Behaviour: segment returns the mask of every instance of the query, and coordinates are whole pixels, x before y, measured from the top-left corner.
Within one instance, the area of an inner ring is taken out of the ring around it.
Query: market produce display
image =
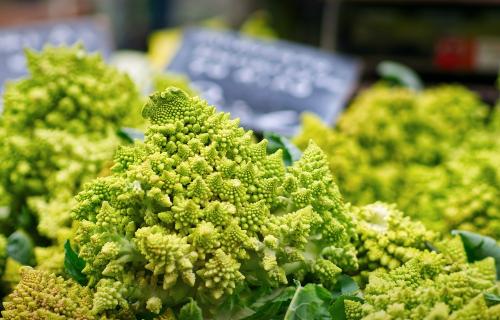
[[[499,133],[489,115],[490,110],[475,94],[460,86],[441,86],[420,92],[378,84],[360,94],[342,116],[334,129],[328,127],[315,117],[310,115],[304,117],[302,131],[294,140],[300,148],[305,148],[311,138],[328,154],[330,166],[346,199],[358,205],[379,200],[397,204],[407,214],[422,221],[430,228],[445,232],[454,229],[473,230],[496,238],[500,233],[500,144]]]
[[[2,201],[8,214],[0,236],[0,270],[4,270],[1,284],[3,297],[2,316],[7,319],[171,319],[188,320],[327,319],[500,319],[499,248],[495,239],[468,232],[445,232],[453,226],[480,230],[497,237],[494,217],[498,209],[495,196],[497,141],[477,129],[489,116],[478,99],[463,88],[451,87],[419,94],[403,89],[374,88],[374,97],[362,101],[389,108],[373,118],[374,129],[366,121],[334,131],[308,117],[304,131],[319,135],[313,140],[302,135],[297,141],[304,151],[291,156],[285,140],[272,135],[260,141],[227,113],[219,112],[194,93],[162,84],[145,102],[139,115],[136,103],[142,100],[129,78],[106,66],[98,56],[86,55],[80,47],[47,49],[39,54],[29,53],[30,76],[7,87],[5,113],[0,116],[1,154]],[[464,217],[447,210],[447,226],[432,231],[431,216],[384,202],[391,195],[435,208],[462,208]],[[417,169],[438,177],[432,197],[419,185],[412,194],[405,194],[405,184],[418,178]],[[144,141],[121,141],[116,133],[132,119],[141,124],[147,122]],[[413,115],[416,104],[432,110],[445,106],[470,110],[467,116],[456,110],[431,122]],[[406,122],[403,128],[385,118],[398,111]],[[22,252],[31,252],[34,256],[30,264],[19,257]],[[361,201],[345,202],[342,189],[351,200],[359,193]],[[475,197],[466,190],[474,184],[480,189]],[[381,134],[373,136],[363,131],[362,125]],[[499,126],[495,114],[487,126]],[[407,210],[427,224],[405,215]],[[452,148],[451,141],[468,147]],[[436,131],[436,122],[445,132]],[[411,149],[410,144],[427,149]]]
[[[5,213],[0,222],[0,230],[13,243],[33,243],[41,248],[34,249],[35,257],[31,257],[27,249],[24,255],[18,254],[13,257],[22,263],[35,264],[53,271],[56,266],[62,272],[63,251],[62,245],[72,232],[71,209],[75,202],[73,198],[85,182],[105,172],[120,141],[115,132],[120,128],[128,114],[140,102],[136,88],[128,77],[107,66],[98,54],[88,55],[81,46],[66,48],[48,47],[40,53],[27,50],[26,55],[30,75],[20,81],[7,84],[4,96],[4,110],[0,117],[0,183],[3,190],[1,203]],[[27,232],[15,232],[23,229]]]

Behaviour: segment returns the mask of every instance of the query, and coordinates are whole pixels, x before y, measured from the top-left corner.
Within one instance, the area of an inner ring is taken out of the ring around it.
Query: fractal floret
[[[35,270],[30,267],[22,267],[20,270],[21,280],[14,290],[6,299],[3,303],[4,309],[1,313],[4,319],[29,319],[40,320],[47,319],[62,320],[66,319],[85,320],[96,319],[91,312],[92,304],[92,292],[87,288],[82,287],[72,280],[66,280],[62,278],[46,272]]]
[[[416,97],[414,92],[410,90],[402,88],[392,88],[381,85],[377,85],[373,87],[357,96],[351,105],[339,119],[338,124],[338,131],[342,132],[362,147],[367,154],[371,163],[380,163],[399,159],[406,161],[416,157],[413,150],[405,146],[405,144],[412,141],[416,135],[414,133],[421,130],[420,126],[414,126],[413,132],[407,132],[401,123],[408,124],[414,123],[416,119],[412,113],[415,109],[416,103]],[[393,121],[393,118],[398,118],[398,122]],[[418,155],[420,159],[423,155]]]
[[[343,114],[338,123],[338,131],[348,136],[359,144],[368,155],[371,163],[375,165],[388,162],[395,162],[404,164],[413,163],[425,164],[430,166],[438,164],[445,158],[451,145],[461,142],[469,131],[482,125],[488,115],[488,107],[472,92],[461,86],[441,86],[418,93],[402,88],[395,88],[382,85],[376,85],[358,96],[347,111]]]
[[[450,158],[439,166],[429,167],[416,165],[408,167],[406,174],[406,186],[402,191],[398,200],[401,206],[405,208],[409,215],[417,217],[437,230],[461,229],[477,232],[497,238],[500,232],[500,141],[496,132],[485,129],[481,132],[471,132],[459,148],[450,153]]]
[[[342,116],[333,130],[311,115],[303,118],[304,129],[294,140],[301,149],[305,149],[307,141],[313,139],[327,153],[332,171],[336,174],[339,187],[347,200],[358,205],[382,201],[397,204],[405,213],[423,222],[427,227],[446,232],[455,228],[471,230],[495,237],[499,234],[498,227],[500,219],[497,208],[499,174],[498,155],[500,150],[494,117],[487,126],[488,109],[475,94],[460,86],[441,86],[416,93],[408,89],[390,87],[378,84],[358,96],[348,110]]]
[[[350,138],[346,134],[334,131],[321,121],[318,116],[311,114],[304,114],[302,117],[302,133],[295,137],[293,142],[301,149],[305,149],[311,139],[327,152],[330,167],[343,194],[346,199],[356,200],[355,204],[365,204],[374,202],[378,199],[390,199],[395,197],[394,191],[391,187],[397,180],[399,176],[397,168],[393,169],[389,166],[375,170],[371,169],[369,156],[359,144],[355,140]]]
[[[102,169],[113,157],[113,151],[119,143],[118,139],[114,136],[104,137],[93,142],[88,137],[72,135],[60,130],[35,129],[28,135],[11,135],[3,142],[2,169],[2,177],[11,195],[10,209],[13,214],[27,210],[39,219],[38,232],[42,235],[51,239],[63,241],[68,238],[71,225],[71,217],[70,212],[73,205],[73,196],[85,182],[99,174]]]
[[[242,288],[284,285],[294,279],[316,279],[327,286],[334,285],[342,270],[357,269],[355,250],[351,242],[355,237],[354,226],[330,173],[325,154],[312,142],[300,159],[287,169],[283,163],[281,151],[266,155],[267,140],[255,143],[251,132],[238,127],[238,123],[197,97],[190,97],[180,89],[170,88],[152,95],[143,108],[143,115],[151,124],[146,133],[146,142],[120,148],[116,153],[112,176],[100,178],[89,184],[78,194],[73,216],[80,223],[75,240],[86,266],[83,271],[96,289],[93,305],[93,312],[129,308],[159,313],[162,308],[179,305],[194,297],[207,310],[218,305],[229,295]]]
[[[453,319],[457,320],[480,319],[498,319],[499,312],[498,305],[489,305],[483,294],[492,291],[497,292],[495,261],[491,257],[469,264],[466,257],[461,240],[456,238],[441,245],[442,253],[430,252],[425,252],[392,271],[379,270],[371,274],[368,285],[364,291],[364,303],[350,300],[345,307],[350,320],[431,319]]]
[[[7,85],[5,93],[4,109],[0,119],[0,183],[7,196],[10,215],[1,230],[7,234],[18,228],[28,229],[38,243],[40,238],[45,238],[44,243],[68,239],[71,224],[70,209],[73,205],[73,197],[85,182],[97,176],[113,158],[114,151],[119,143],[115,133],[139,98],[135,86],[127,76],[106,65],[100,55],[87,55],[81,45],[68,48],[47,47],[41,53],[26,50],[27,63],[30,74],[25,78]]]
[[[394,206],[378,202],[376,203],[357,208],[352,208],[353,214],[357,222],[357,229],[358,239],[356,246],[360,268],[362,275],[365,279],[371,271],[381,268],[388,269],[394,269],[413,258],[418,256],[427,249],[429,244],[437,238],[436,234],[426,229],[423,224],[417,221],[413,221]]]
[[[132,104],[137,100],[137,91],[129,77],[106,65],[100,54],[87,54],[82,46],[78,45],[69,48],[59,47],[47,47],[39,53],[26,49],[27,66],[30,73],[29,77],[7,85],[5,96],[2,126],[9,131],[22,132],[29,128],[40,128],[59,129],[76,134],[100,133],[106,135],[110,124],[119,123],[128,113]]]

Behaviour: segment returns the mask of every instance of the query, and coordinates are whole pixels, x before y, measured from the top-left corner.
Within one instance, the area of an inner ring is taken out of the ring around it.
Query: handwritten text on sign
[[[169,66],[169,70],[187,74],[209,102],[241,119],[243,125],[259,131],[273,131],[285,134],[293,134],[299,125],[299,114],[304,111],[315,112],[328,122],[332,121],[341,109],[356,83],[359,75],[359,63],[351,58],[327,53],[308,47],[281,41],[264,41],[242,36],[236,33],[199,29],[189,29],[185,33],[181,47]]]

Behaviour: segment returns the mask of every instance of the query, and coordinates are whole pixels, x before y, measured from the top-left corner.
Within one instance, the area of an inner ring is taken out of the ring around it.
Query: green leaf
[[[356,281],[351,277],[343,274],[339,276],[339,282],[338,280],[336,291],[337,291],[342,295],[353,295],[357,292],[359,291],[359,287]]]
[[[492,293],[484,293],[484,297],[487,302],[491,305],[495,305],[500,303],[500,295],[499,295]]]
[[[425,245],[427,249],[434,252],[438,252],[439,254],[439,251],[431,242],[427,241],[425,241]]]
[[[287,288],[283,288],[277,289],[264,296],[261,297],[255,301],[256,302],[251,305],[254,307],[262,306],[265,304],[269,302],[277,302],[290,301],[293,297],[297,288],[295,287],[285,287]]]
[[[18,230],[13,233],[8,237],[7,242],[7,251],[9,256],[20,263],[24,265],[28,265],[33,266],[35,265],[34,246],[33,242],[30,236],[22,230]]]
[[[493,257],[495,260],[496,269],[497,273],[497,279],[500,280],[500,247],[493,238],[486,236],[467,231],[459,230],[452,230],[452,235],[458,235],[461,237],[469,262],[477,261],[489,257]]]
[[[323,320],[331,319],[329,308],[333,298],[332,294],[322,286],[314,284],[307,284],[306,286],[297,288],[291,302],[285,315],[284,320],[304,320],[308,319]]]
[[[85,266],[85,261],[81,258],[78,255],[72,248],[69,240],[66,240],[64,245],[65,253],[64,266],[66,273],[70,276],[76,281],[82,285],[86,285],[88,281],[86,275],[82,271]]]
[[[180,310],[178,319],[181,320],[203,320],[202,310],[201,309],[198,305],[195,300],[191,299],[188,303],[183,306]]]
[[[253,304],[249,307],[256,312],[247,317],[244,317],[243,320],[276,319],[274,318],[282,319],[285,313],[290,301],[293,297],[297,288],[295,287],[287,287],[287,288],[275,290],[270,294],[259,299]]]
[[[350,295],[342,295],[336,299],[329,309],[331,315],[334,320],[346,320],[347,318],[345,312],[345,306],[344,301],[347,300],[351,300],[361,302],[363,302],[363,299],[359,297]]]
[[[117,135],[121,138],[130,143],[134,143],[135,140],[144,141],[145,136],[143,132],[137,129],[124,127],[125,128],[121,128],[117,131]]]
[[[283,150],[283,158],[285,165],[290,166],[294,162],[300,159],[301,155],[301,151],[287,138],[272,132],[264,132],[264,139],[268,140],[267,151],[268,154],[272,154],[280,149]]]
[[[383,61],[378,64],[376,69],[378,74],[383,79],[393,84],[409,88],[414,90],[419,91],[423,89],[423,85],[422,81],[416,72],[410,68],[402,64],[396,62],[390,61]]]
[[[330,306],[329,310],[334,320],[335,319],[339,319],[343,320],[346,319],[345,311],[344,306],[344,300],[348,300],[363,301],[360,289],[356,281],[351,277],[347,275],[341,274],[339,278],[333,294],[334,298],[334,303]]]

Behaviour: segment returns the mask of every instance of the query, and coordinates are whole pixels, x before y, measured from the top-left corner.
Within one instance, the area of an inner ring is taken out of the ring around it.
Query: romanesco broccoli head
[[[110,126],[118,127],[138,99],[138,93],[133,83],[127,75],[120,73],[115,69],[107,66],[99,54],[86,54],[82,45],[76,45],[72,47],[47,47],[39,53],[26,49],[27,66],[30,73],[29,77],[8,85],[5,92],[4,109],[0,122],[8,131],[22,132],[30,128],[40,128],[57,129],[76,134],[98,133],[105,134]]]
[[[434,233],[426,229],[424,225],[417,221],[413,221],[406,216],[393,205],[378,202],[361,207],[353,207],[352,210],[357,223],[356,231],[359,237],[356,246],[358,258],[360,266],[361,275],[365,277],[372,271],[381,268],[389,270],[396,268],[420,254],[427,249],[427,244],[432,242],[438,237]]]
[[[409,166],[406,175],[406,183],[407,187],[403,188],[398,200],[401,206],[405,208],[408,214],[421,220],[434,229],[444,231],[455,229],[469,230],[494,237],[498,237],[500,230],[500,141],[494,132],[471,132],[458,149],[450,153],[450,159],[439,166],[430,167],[415,165]]]
[[[88,179],[97,176],[107,162],[112,160],[114,150],[119,142],[115,132],[139,98],[136,88],[127,76],[106,65],[98,54],[88,55],[80,45],[68,48],[47,47],[41,52],[26,51],[29,74],[26,78],[9,84],[5,90],[4,110],[0,118],[0,183],[7,196],[11,215],[2,231],[8,233],[20,227],[31,230],[36,238],[40,236],[56,241],[67,239],[71,225],[70,208],[73,204],[73,196]]]
[[[303,122],[303,130],[294,140],[300,148],[304,149],[311,138],[327,153],[330,166],[338,180],[338,185],[347,200],[358,205],[381,201],[395,203],[407,214],[422,221],[430,228],[442,231],[458,228],[472,230],[495,237],[499,232],[498,191],[498,178],[500,170],[498,156],[500,148],[498,134],[493,123],[486,125],[488,109],[473,92],[459,86],[441,86],[418,93],[406,89],[375,85],[358,96],[342,116],[334,129],[328,128],[317,117],[305,116]]]
[[[71,280],[65,280],[52,274],[42,271],[35,270],[30,267],[22,267],[20,270],[21,276],[21,280],[14,290],[6,299],[3,303],[4,309],[1,313],[5,319],[51,319],[58,320],[71,319],[84,320],[97,319],[91,312],[92,302],[92,294],[90,290],[79,285]]]
[[[0,181],[5,187],[9,194],[10,219],[6,221],[12,223],[18,220],[18,215],[27,211],[39,221],[37,228],[38,234],[56,241],[63,241],[68,238],[71,226],[70,210],[73,205],[73,197],[80,189],[83,184],[98,175],[102,169],[113,157],[113,151],[119,143],[118,138],[111,136],[93,140],[87,136],[75,136],[61,130],[35,129],[29,134],[13,134],[7,137],[1,144],[2,153],[0,157]]]
[[[444,219],[452,229],[463,229],[481,233],[496,238],[500,235],[500,141],[498,132],[488,131],[471,133],[464,142],[463,146],[452,154],[451,159],[443,166],[448,178],[449,186],[438,205],[438,209],[442,210]]]
[[[444,244],[440,245],[441,253],[431,252],[424,252],[397,268],[390,271],[379,270],[371,274],[368,285],[364,291],[364,303],[351,303],[347,305],[351,320],[358,319],[370,320],[379,319],[496,319],[494,307],[489,308],[484,298],[483,293],[496,289],[496,271],[494,261],[491,257],[471,264],[467,264],[462,243],[458,237]]]
[[[370,164],[370,157],[359,143],[344,133],[337,130],[333,130],[323,123],[318,116],[311,114],[304,114],[302,117],[302,126],[301,133],[294,138],[293,142],[301,149],[305,149],[311,139],[327,152],[329,165],[342,192],[346,199],[355,199],[357,204],[365,204],[374,202],[378,199],[390,199],[395,197],[395,191],[391,187],[397,180],[399,176],[398,168],[394,168],[389,166],[384,167],[380,166],[377,170],[373,170]]]
[[[72,216],[80,221],[76,239],[80,256],[87,262],[84,270],[97,290],[93,306],[95,312],[127,307],[158,312],[160,303],[164,307],[179,305],[191,296],[202,305],[217,305],[232,293],[244,287],[284,285],[294,278],[312,277],[329,285],[334,284],[341,270],[356,269],[357,261],[351,240],[355,237],[354,226],[330,173],[325,155],[313,142],[306,150],[301,159],[288,168],[284,166],[281,151],[267,156],[265,140],[255,144],[252,133],[238,127],[238,120],[231,120],[228,114],[218,112],[204,100],[189,96],[179,88],[169,88],[151,96],[141,112],[152,123],[146,132],[145,142],[122,148],[117,152],[112,175],[90,182],[77,197],[77,203]]]
[[[414,133],[422,130],[422,126],[413,114],[416,108],[416,95],[413,91],[403,88],[390,88],[382,85],[378,85],[359,94],[343,115],[338,120],[338,130],[361,146],[368,155],[371,163],[377,164],[394,160],[407,161],[416,157],[422,158],[422,153],[416,155],[414,150],[406,145],[413,142]],[[411,132],[407,132],[407,127],[411,128]]]

